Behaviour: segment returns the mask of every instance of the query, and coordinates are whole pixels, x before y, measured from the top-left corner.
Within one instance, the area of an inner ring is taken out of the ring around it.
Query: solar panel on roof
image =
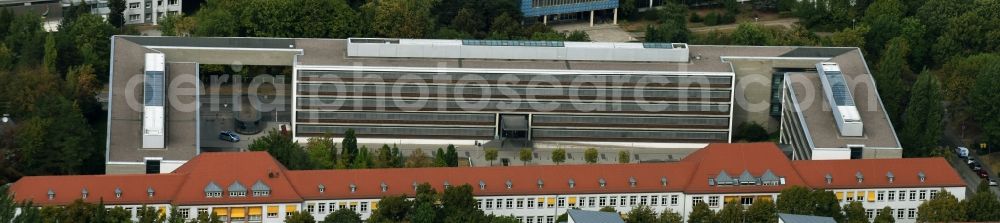
[[[541,41],[519,40],[462,40],[462,45],[485,46],[522,46],[545,47],[565,47],[564,42],[560,41]]]
[[[164,71],[145,71],[144,92],[144,102],[145,106],[164,106],[164,79],[163,81]]]
[[[674,48],[672,43],[668,43],[650,42],[644,42],[643,45],[644,48],[648,48],[667,49],[672,49]]]

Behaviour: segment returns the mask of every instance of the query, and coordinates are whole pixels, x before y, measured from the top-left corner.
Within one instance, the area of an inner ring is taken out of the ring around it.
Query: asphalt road
[[[966,164],[964,159],[956,157],[947,159],[952,166],[958,173],[962,179],[966,182],[967,186],[967,196],[978,190],[978,186],[983,179],[982,179]],[[1000,197],[1000,188],[993,186],[991,190]],[[993,179],[996,179],[996,173],[990,172],[987,168],[988,176]],[[974,151],[970,151],[970,155],[979,162],[979,158]]]

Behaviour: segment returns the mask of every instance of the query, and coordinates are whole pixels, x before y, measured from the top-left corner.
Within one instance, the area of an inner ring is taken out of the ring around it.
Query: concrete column
[[[594,25],[594,16],[595,12],[592,10],[590,14],[590,26],[593,27]]]
[[[152,5],[152,11],[151,15],[152,17],[152,21],[153,25],[157,25],[158,16],[157,15],[157,8],[158,10],[157,0],[151,0],[150,2]]]
[[[618,8],[615,8],[613,12],[613,24],[617,25],[618,12]]]
[[[547,25],[547,15],[543,15],[543,24]]]

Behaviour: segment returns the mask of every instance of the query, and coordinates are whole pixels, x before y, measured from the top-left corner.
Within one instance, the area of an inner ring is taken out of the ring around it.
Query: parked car
[[[226,141],[233,142],[238,142],[240,141],[240,137],[238,134],[234,133],[231,131],[221,131],[219,135],[219,139]]]
[[[967,165],[971,165],[970,166],[973,164],[977,163],[975,159],[971,157],[968,157],[966,160]]]
[[[969,150],[965,147],[957,147],[956,150],[955,150],[958,156],[958,157],[963,158],[967,158],[969,154]]]
[[[982,178],[988,178],[988,173],[983,169],[979,169],[981,170],[976,171],[979,177]]]
[[[972,163],[974,164],[970,165],[970,168],[975,171],[978,171],[982,169],[982,166],[978,163]]]
[[[996,182],[998,181],[994,179],[988,179],[988,185],[991,186],[996,186],[1000,185],[1000,183]]]

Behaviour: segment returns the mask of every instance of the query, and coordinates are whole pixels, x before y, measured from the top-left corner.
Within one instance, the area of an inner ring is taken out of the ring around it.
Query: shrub
[[[731,13],[726,13],[722,15],[721,15],[719,19],[719,24],[731,24],[736,22],[736,19],[735,14]]]
[[[695,12],[691,12],[689,19],[690,22],[694,23],[698,23],[703,21],[703,19]]]
[[[717,13],[713,11],[713,12],[708,13],[704,18],[704,24],[708,26],[712,26],[720,24],[719,23],[719,18],[720,20],[718,13]]]

